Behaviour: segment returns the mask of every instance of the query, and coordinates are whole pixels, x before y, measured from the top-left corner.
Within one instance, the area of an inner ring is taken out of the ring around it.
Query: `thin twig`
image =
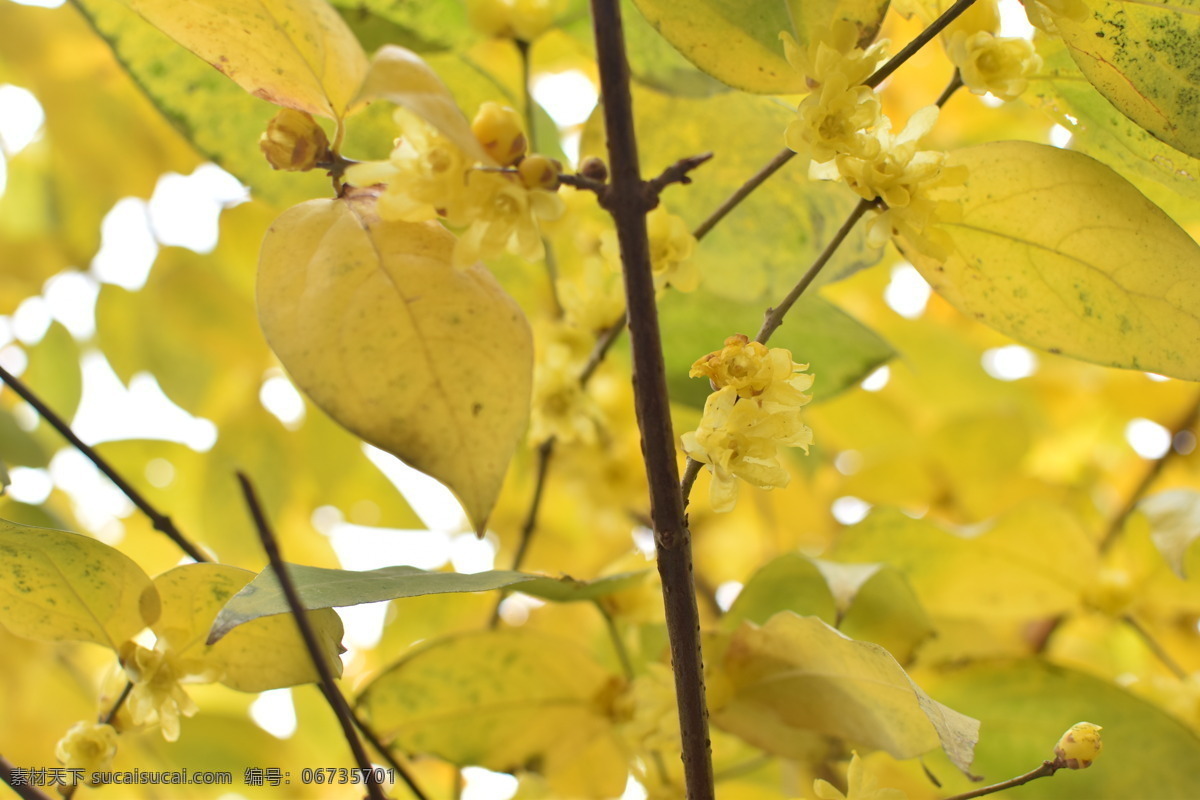
[[[1137,633],[1139,637],[1156,658],[1179,680],[1188,680],[1189,674],[1162,646],[1148,630],[1130,612],[1122,615],[1121,620]]]
[[[952,6],[945,11],[895,55],[880,67],[864,82],[867,86],[876,87],[963,13],[973,4],[976,0],[958,0]]]
[[[693,231],[693,235],[697,240],[701,239],[751,193],[795,156],[795,152],[788,148],[784,148],[774,156],[772,160],[732,194]]]
[[[635,408],[642,440],[643,458],[650,487],[651,510],[679,713],[685,783],[689,800],[715,800],[698,613],[692,574],[691,539],[684,519],[661,340],[647,234],[644,183],[641,179],[619,0],[592,0],[591,4],[611,176],[608,208],[614,219],[622,261],[632,348]]]
[[[829,260],[845,240],[853,228],[866,212],[875,206],[875,201],[862,199],[851,212],[822,252],[798,282],[779,305],[768,310],[761,328],[756,337],[756,341],[765,344],[782,323],[783,318],[816,277]]]
[[[634,678],[634,672],[628,652],[612,615],[599,599],[593,603],[603,617],[619,662],[621,666],[623,675],[628,682],[632,682]]]
[[[22,800],[52,800],[51,796],[20,778],[15,777],[15,773],[18,769],[0,755],[0,777]]]
[[[518,50],[521,66],[522,106],[530,153],[539,153],[539,145],[536,121],[536,102],[532,95],[531,78],[531,43],[519,38],[513,40]],[[550,291],[555,317],[562,317],[563,311],[557,288],[558,274],[557,260],[552,244],[547,237],[541,236],[544,252],[544,262],[550,287]]]
[[[1124,505],[1110,521],[1105,530],[1098,547],[1100,554],[1106,553],[1112,546],[1123,529],[1128,518],[1134,512],[1146,493],[1160,476],[1167,463],[1177,456],[1173,441],[1183,432],[1191,431],[1200,419],[1200,395],[1197,396],[1171,431],[1171,445],[1163,455],[1152,462],[1137,485],[1128,496]]]
[[[199,563],[208,560],[197,547],[184,537],[168,516],[158,511],[103,458],[91,447],[83,442],[63,419],[52,410],[20,380],[0,366],[0,379],[10,387],[61,435],[74,446],[111,480],[152,522],[153,527],[166,535],[189,556]]]
[[[667,186],[676,183],[684,185],[690,184],[692,180],[689,173],[713,157],[713,152],[706,153],[681,159],[667,168],[658,176],[646,182],[646,193],[657,203],[658,197]]]
[[[1065,766],[1054,761],[1047,760],[1029,773],[992,785],[945,798],[945,800],[968,800],[1019,786],[1037,779],[1054,775],[1057,771]]]
[[[355,711],[353,707],[346,704],[355,725],[371,745],[380,755],[400,776],[417,800],[429,800],[428,796],[415,781],[410,771],[402,764],[398,760],[387,746],[382,741],[378,735]]]
[[[373,800],[386,800],[375,773],[355,729],[354,719],[347,702],[337,686],[333,673],[320,646],[298,592],[288,572],[276,540],[257,497],[255,490],[246,474],[238,472],[237,477],[263,546],[313,663],[320,677],[320,688],[337,718],[366,784],[368,795]]]
[[[597,340],[589,357],[580,374],[579,381],[582,386],[586,386],[606,356],[608,351],[618,338],[627,325],[628,319],[627,315],[624,311],[621,316],[606,328]]]
[[[552,436],[546,440],[538,447],[534,493],[520,533],[520,540],[510,569],[516,571],[521,568],[537,524],[537,520],[544,492],[549,463],[553,454],[557,439]],[[500,606],[509,593],[501,592],[493,609],[489,624],[490,629],[497,627],[500,619]]]
[[[685,509],[686,509],[689,502],[691,492],[703,464],[695,459],[688,457],[685,467],[685,471],[681,480],[681,493]]]

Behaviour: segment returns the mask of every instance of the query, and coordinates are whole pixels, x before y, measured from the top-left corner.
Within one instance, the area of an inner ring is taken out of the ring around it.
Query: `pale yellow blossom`
[[[591,348],[591,339],[587,334],[571,325],[563,323],[552,323],[538,330],[531,408],[530,439],[535,442],[541,442],[553,437],[565,444],[578,442],[588,444],[595,442],[603,423],[602,412],[580,382],[580,375]]]
[[[476,170],[467,174],[468,209],[466,227],[456,244],[453,257],[456,266],[466,266],[478,260],[496,257],[507,249],[529,260],[541,259],[545,254],[538,221],[557,219],[564,211],[563,201],[556,193],[539,189],[527,189],[517,176],[511,174]]]
[[[1042,59],[1035,51],[1031,41],[1021,38],[997,38],[985,30],[969,34],[957,30],[946,41],[947,53],[960,72],[964,85],[973,93],[979,95],[990,93],[1001,100],[1010,101],[1022,94],[1028,86],[1028,79],[1042,67]]]
[[[110,767],[117,751],[118,733],[114,727],[108,724],[81,721],[73,725],[56,745],[55,752],[57,759],[69,770],[82,770],[85,782],[89,785],[95,785],[91,778],[94,771],[107,771]]]
[[[867,772],[856,751],[849,765],[847,777],[847,792],[843,793],[827,781],[820,779],[814,780],[814,795],[821,800],[907,800],[907,794],[898,788],[878,787],[876,777]]]
[[[179,660],[166,642],[161,639],[153,651],[131,641],[124,644],[120,650],[121,664],[133,686],[126,700],[126,707],[135,725],[160,724],[163,737],[168,741],[177,741],[180,733],[180,717],[192,717],[199,709],[180,684],[183,679],[190,677],[188,666]],[[212,676],[204,676],[211,681]]]

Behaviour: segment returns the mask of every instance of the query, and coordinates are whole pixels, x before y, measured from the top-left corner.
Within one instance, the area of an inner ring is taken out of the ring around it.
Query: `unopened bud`
[[[509,166],[515,163],[524,155],[526,148],[526,138],[523,132],[520,115],[514,110],[494,102],[484,102],[471,124],[472,132],[489,156],[502,166]]]
[[[1101,726],[1086,722],[1081,722],[1074,725],[1061,737],[1054,750],[1057,760],[1070,769],[1083,769],[1089,767],[1102,749]]]
[[[607,180],[608,174],[607,166],[603,160],[594,156],[590,156],[583,161],[579,168],[579,174],[584,177],[601,183]]]
[[[329,158],[328,140],[324,131],[309,113],[291,109],[283,108],[271,119],[266,130],[260,137],[259,146],[268,161],[275,170],[304,171],[313,169],[318,163]]]
[[[522,159],[518,166],[518,172],[522,182],[526,188],[552,190],[557,188],[561,171],[561,164],[554,160],[539,154],[533,154]]]

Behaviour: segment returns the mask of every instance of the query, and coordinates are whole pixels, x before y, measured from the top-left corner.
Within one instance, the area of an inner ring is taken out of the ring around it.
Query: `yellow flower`
[[[128,641],[120,649],[120,661],[133,687],[126,701],[126,706],[135,725],[159,723],[165,740],[174,742],[180,737],[180,716],[193,716],[199,709],[180,684],[181,679],[189,677],[187,666],[179,661],[164,640],[160,640],[154,651]]]
[[[914,113],[901,133],[897,135],[888,130],[886,124],[874,132],[880,148],[874,156],[846,154],[837,155],[832,164],[813,165],[810,169],[810,177],[827,179],[840,176],[856,193],[868,200],[881,199],[890,207],[903,207],[908,205],[917,184],[936,178],[940,172],[945,158],[945,153],[919,150],[922,138],[929,132],[938,116],[938,107],[929,106]]]
[[[1072,20],[1080,20],[1088,14],[1088,8],[1084,0],[1022,0],[1029,22],[1046,33],[1057,34],[1056,18],[1063,17]]]
[[[802,421],[795,389],[785,382],[772,384],[756,397],[740,398],[735,386],[726,386],[711,394],[707,400],[699,428],[682,436],[682,446],[688,456],[708,466],[711,473],[710,501],[714,511],[730,511],[736,502],[739,478],[760,488],[774,488],[786,486],[791,477],[779,460],[778,447],[782,445],[802,447],[806,452],[812,441],[812,432]]]
[[[560,278],[557,282],[557,292],[567,319],[581,330],[594,333],[604,330],[621,316],[625,307],[625,299],[621,275],[606,259],[593,256],[583,258],[580,274],[572,278]]]
[[[468,174],[466,183],[469,208],[466,214],[468,227],[460,236],[454,251],[454,263],[459,267],[502,254],[507,249],[528,260],[536,260],[545,256],[538,221],[558,219],[566,208],[559,194],[539,189],[528,189],[516,175],[475,170]]]
[[[1069,769],[1084,769],[1091,765],[1102,749],[1102,740],[1100,734],[1102,727],[1088,722],[1081,722],[1072,726],[1060,739],[1055,748],[1056,759]]]
[[[472,132],[486,153],[500,165],[507,166],[514,164],[524,155],[527,145],[520,114],[511,108],[490,101],[482,104],[471,124]]]
[[[697,268],[691,258],[696,242],[687,225],[681,217],[668,213],[661,204],[649,213],[646,219],[649,239],[651,264],[656,289],[660,290],[668,285],[682,292],[691,292],[698,286],[699,276]]]
[[[266,130],[261,136],[259,142],[260,149],[274,170],[305,171],[313,169],[317,163],[329,157],[328,140],[324,131],[309,113],[283,108],[271,119]]]
[[[878,787],[875,777],[867,773],[857,753],[854,752],[848,769],[847,780],[847,792],[843,793],[827,781],[820,779],[814,781],[814,793],[819,800],[907,800],[907,796],[902,790],[886,787]]]
[[[96,785],[92,780],[92,772],[109,770],[117,749],[118,733],[112,725],[82,721],[72,726],[64,737],[56,745],[55,753],[58,760],[69,770],[81,769],[88,785]]]
[[[985,31],[968,34],[959,30],[948,37],[946,46],[949,57],[959,69],[964,83],[971,92],[978,95],[989,93],[1005,101],[1013,100],[1026,90],[1029,78],[1041,68],[1043,59],[1035,52],[1032,42],[1022,38],[998,38]]]
[[[541,442],[553,436],[563,443],[594,443],[602,424],[602,415],[599,408],[580,383],[579,376],[591,346],[589,336],[573,326],[558,323],[540,331],[534,374],[530,436],[533,441]]]
[[[864,83],[886,57],[887,40],[881,40],[864,49],[858,46],[860,31],[856,24],[848,20],[838,20],[806,51],[801,49],[792,35],[786,32],[780,34],[783,45],[785,57],[796,71],[805,76],[811,86],[820,86],[835,75],[843,76],[846,86],[856,86]]]
[[[472,165],[458,147],[434,128],[415,115],[402,108],[395,111],[394,118],[402,133],[387,161],[356,164],[346,170],[345,181],[356,186],[388,184],[378,201],[378,212],[384,219],[417,222],[443,217],[453,224],[464,224],[467,211],[467,172]]]
[[[528,42],[534,41],[553,25],[556,17],[564,10],[564,0],[468,0],[468,17],[472,26],[486,35],[517,39]]]
[[[784,383],[801,395],[796,398],[796,405],[803,405],[811,399],[801,394],[813,385],[813,375],[803,374],[809,366],[793,363],[790,351],[782,348],[767,348],[764,344],[751,340],[744,334],[736,334],[727,338],[722,349],[703,356],[694,363],[689,373],[690,377],[708,377],[715,390],[731,386],[741,398],[761,395],[770,385]]]

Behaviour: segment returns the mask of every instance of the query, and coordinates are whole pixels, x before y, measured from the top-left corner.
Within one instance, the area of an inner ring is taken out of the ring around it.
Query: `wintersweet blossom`
[[[847,792],[843,793],[827,781],[820,779],[814,780],[814,793],[819,800],[907,800],[907,794],[899,789],[887,787],[878,787],[876,778],[867,772],[858,754],[854,752],[848,769],[847,780]]]
[[[652,271],[656,290],[661,290],[668,286],[683,292],[693,291],[699,285],[699,272],[691,258],[697,241],[682,218],[670,212],[661,204],[647,214],[646,221]],[[606,260],[619,270],[621,261],[616,234],[610,231],[601,236],[601,253]]]
[[[159,723],[165,740],[175,742],[180,735],[180,717],[190,717],[198,711],[198,707],[182,687],[181,680],[190,676],[188,666],[180,661],[162,639],[152,651],[131,641],[121,646],[120,661],[133,686],[125,704],[135,725]]]
[[[692,376],[708,376],[716,391],[708,397],[698,430],[682,435],[682,446],[688,456],[706,465],[711,473],[710,501],[715,511],[730,511],[736,502],[739,478],[762,489],[786,486],[791,476],[779,459],[779,446],[798,446],[807,451],[812,441],[812,431],[803,422],[799,408],[812,400],[805,392],[812,385],[813,376],[803,372],[808,366],[793,363],[790,351],[779,348],[769,349],[741,334],[727,339],[725,347],[698,360],[693,366]]]
[[[990,93],[1001,100],[1010,101],[1022,94],[1028,86],[1028,79],[1040,69],[1043,62],[1030,41],[1023,38],[999,38],[986,31],[971,33],[956,30],[946,41],[947,53],[960,72],[964,85],[973,93],[979,95]]]
[[[460,236],[454,250],[453,259],[456,266],[466,266],[478,260],[498,256],[507,249],[528,260],[539,260],[545,255],[538,221],[557,219],[564,211],[563,201],[556,193],[538,189],[528,189],[515,175],[475,170],[466,175],[468,201],[467,228]]]
[[[589,335],[569,324],[555,323],[539,330],[532,394],[530,436],[533,441],[540,442],[553,437],[563,443],[594,443],[602,426],[602,412],[580,381],[580,374],[591,345]]]
[[[81,770],[88,785],[95,785],[91,778],[93,772],[109,770],[116,753],[118,744],[118,733],[112,725],[85,721],[81,721],[73,725],[56,745],[55,752],[57,759],[69,770]]]

